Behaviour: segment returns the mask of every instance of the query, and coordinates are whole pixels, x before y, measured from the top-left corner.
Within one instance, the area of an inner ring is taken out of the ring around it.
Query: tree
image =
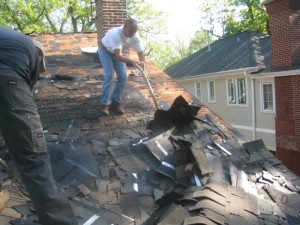
[[[234,8],[229,4],[228,0],[214,0],[212,1],[205,1],[202,6],[200,6],[201,11],[200,24],[199,31],[207,31],[211,33],[214,37],[220,38],[224,36],[225,35],[226,27],[226,23],[228,19],[228,17],[235,18],[236,18],[236,14]]]
[[[51,32],[55,33],[60,32],[85,32],[95,30],[95,14],[93,6],[90,0],[70,0],[66,1],[54,0],[17,0],[13,1],[5,0],[0,0],[0,3],[3,7],[0,14],[0,24],[19,29],[22,33],[39,32]]]
[[[191,38],[188,49],[188,55],[190,55],[203,48],[211,44],[216,39],[211,35],[210,31],[201,30],[203,31],[198,31],[196,32],[194,37],[192,38]]]
[[[242,8],[239,12],[240,18],[242,19],[238,20],[234,20],[234,18],[230,17],[227,18],[226,25],[226,32],[225,30],[226,36],[228,36],[233,35],[244,31],[249,30],[260,32],[268,32],[269,34],[269,18],[267,13],[263,5],[262,4],[262,0],[228,0],[230,4],[236,8]]]
[[[269,22],[268,15],[262,3],[263,0],[214,0],[205,3],[200,7],[202,11],[201,23],[200,30],[208,30],[216,37],[220,38],[226,36],[230,36],[244,31],[249,30],[260,32],[269,32]]]
[[[166,33],[166,28],[165,13],[161,11],[156,10],[152,5],[143,0],[127,0],[127,10],[129,18],[133,18],[138,21],[139,27],[139,33],[143,40],[145,47],[145,52],[146,56],[154,62],[157,66],[161,68],[165,68],[165,65],[169,63],[166,61],[173,61],[176,56],[172,55],[168,55],[173,47],[169,44],[157,39]]]
[[[40,1],[36,0],[20,1],[16,1],[0,0],[0,4],[2,5],[1,14],[1,20],[2,25],[5,25],[9,27],[13,27],[18,29],[23,33],[27,32],[27,33],[35,31],[39,32],[42,31],[43,20],[44,10],[43,4],[40,4]]]
[[[159,34],[166,33],[166,29],[165,27],[166,23],[165,18],[165,13],[161,11],[156,10],[152,5],[143,0],[126,0],[127,3],[128,17],[136,19],[139,25],[139,29],[140,35],[144,38],[151,39],[155,38],[155,36]]]
[[[198,31],[195,35],[189,42],[185,42],[178,37],[175,43],[165,42],[161,42],[157,41],[153,43],[154,47],[153,46],[153,51],[151,55],[151,58],[155,64],[157,66],[161,69],[165,69],[174,64],[203,48],[213,41],[213,37],[209,32],[203,31]]]

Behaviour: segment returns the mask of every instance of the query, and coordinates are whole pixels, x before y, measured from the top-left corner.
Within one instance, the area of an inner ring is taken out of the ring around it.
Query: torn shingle
[[[115,159],[116,161],[124,171],[131,172],[141,172],[148,169],[148,166],[137,156],[139,155],[133,154],[127,154],[129,155],[122,156]]]
[[[141,208],[140,210],[138,195],[135,193],[131,193],[129,194],[121,194],[120,197],[120,206],[124,214],[132,218],[136,218],[139,219],[141,218]]]
[[[186,209],[181,206],[182,205],[177,205],[173,203],[169,206],[168,207],[164,214],[161,216],[157,222],[157,225],[171,224],[174,225],[181,225],[185,218],[189,217],[189,214]]]

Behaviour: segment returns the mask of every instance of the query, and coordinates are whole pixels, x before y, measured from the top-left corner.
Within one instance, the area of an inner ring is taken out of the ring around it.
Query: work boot
[[[120,103],[116,102],[112,102],[111,106],[110,108],[119,115],[123,115],[125,112],[123,107]]]
[[[101,105],[100,108],[100,115],[103,116],[108,116],[109,114],[109,107],[106,105]]]

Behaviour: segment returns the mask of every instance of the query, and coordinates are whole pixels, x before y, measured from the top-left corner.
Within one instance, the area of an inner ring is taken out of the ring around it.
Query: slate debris
[[[184,219],[184,224],[258,224],[262,223],[267,224],[271,223],[278,224],[288,224],[287,216],[283,213],[284,209],[279,207],[274,207],[274,200],[260,201],[261,196],[261,191],[256,189],[256,185],[272,185],[277,187],[281,186],[280,190],[290,191],[299,197],[299,194],[294,186],[289,183],[284,181],[287,177],[290,181],[298,178],[288,174],[285,178],[280,181],[279,177],[283,176],[281,172],[273,164],[277,164],[281,165],[267,149],[261,140],[246,143],[241,147],[236,141],[230,139],[229,135],[222,131],[221,126],[214,125],[214,121],[210,118],[206,120],[207,124],[204,126],[211,126],[216,129],[216,133],[212,133],[207,129],[197,131],[193,130],[195,136],[186,136],[188,129],[180,118],[180,114],[175,113],[174,117],[170,116],[170,111],[164,111],[160,110],[156,112],[154,119],[148,126],[152,131],[157,133],[175,128],[169,135],[164,135],[164,140],[171,140],[173,148],[163,148],[163,146],[157,144],[159,136],[155,135],[144,143],[140,143],[152,154],[152,157],[161,163],[155,171],[171,180],[175,180],[175,184],[167,192],[160,189],[154,189],[155,201],[159,205],[160,209],[149,218],[146,224],[158,224],[158,221],[166,215],[164,208],[175,203],[178,205],[189,205],[189,214],[195,217],[188,217]],[[201,184],[205,187],[191,193],[187,194],[174,191],[180,182],[180,178],[189,177],[191,178],[195,170],[191,169],[196,162],[198,169],[197,174],[200,178]],[[215,134],[218,134],[223,141],[217,145],[215,141]],[[262,184],[257,177],[258,174],[269,181]],[[173,112],[178,112],[176,108],[178,102],[182,102],[180,98],[172,107]],[[183,126],[185,134],[176,139],[176,136],[182,132]],[[175,177],[171,174],[172,168],[175,168],[176,173]],[[191,123],[191,119],[186,118],[185,123]],[[269,214],[265,213],[267,209],[270,209]],[[168,118],[177,118],[178,121]],[[299,198],[294,202],[300,202]],[[272,219],[267,215],[273,215]],[[289,220],[295,220],[295,216]],[[270,196],[264,195],[266,199]],[[188,110],[182,112],[192,112]],[[196,137],[196,141],[192,140]]]
[[[150,121],[147,127],[149,129],[153,129],[157,126],[160,126],[164,128],[168,128],[174,126],[180,126],[183,124],[189,123],[195,120],[195,116],[196,116],[201,107],[199,106],[190,106],[186,100],[181,96],[178,96],[174,101],[172,105],[167,111],[158,109],[155,113],[154,116],[154,120]]]
[[[257,140],[240,145],[237,140],[224,131],[221,125],[211,117],[201,117],[197,116],[200,107],[188,104],[180,95],[169,108],[157,110],[152,121],[148,125],[148,130],[142,132],[138,129],[122,128],[117,127],[124,119],[106,122],[118,128],[109,131],[110,135],[106,136],[100,135],[92,130],[94,123],[79,122],[72,120],[63,120],[55,130],[48,127],[49,131],[46,136],[48,141],[48,148],[51,159],[54,177],[66,190],[67,195],[71,200],[81,224],[96,215],[94,224],[142,224],[146,225],[157,224],[239,224],[259,225],[272,224],[289,225],[300,224],[300,220],[298,215],[300,202],[299,191],[300,180],[298,176],[291,172],[267,149],[262,140]],[[28,217],[29,224],[35,223],[36,218],[28,203],[16,209],[24,214],[33,215]],[[20,224],[20,220],[14,220],[13,224]],[[132,99],[140,96],[131,95]]]

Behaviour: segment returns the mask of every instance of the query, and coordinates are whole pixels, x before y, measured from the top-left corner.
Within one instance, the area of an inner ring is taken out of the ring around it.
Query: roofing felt
[[[46,47],[48,51],[47,59],[49,71],[39,80],[35,90],[35,96],[41,117],[53,168],[54,177],[65,189],[81,225],[89,221],[92,225],[113,224],[144,224],[148,225],[165,224],[294,224],[299,223],[299,194],[300,178],[279,162],[266,148],[261,140],[241,144],[241,141],[226,123],[204,105],[196,104],[196,100],[164,73],[147,61],[147,67],[152,85],[163,109],[155,110],[145,81],[135,68],[129,68],[129,81],[124,93],[124,97],[126,113],[121,116],[114,115],[99,117],[99,99],[103,73],[96,55],[81,55],[80,48],[96,44],[96,34],[71,34],[58,36],[52,35],[36,36]],[[25,218],[28,224],[37,224],[34,211],[19,182],[11,182],[5,171],[1,170],[1,183],[4,189],[8,189],[11,197],[0,217],[1,224],[20,224]],[[0,141],[1,158],[5,159],[10,167],[14,167]]]
[[[207,47],[200,50],[166,69],[165,72],[175,79],[187,78],[193,76],[218,72],[227,71],[259,66],[267,68],[263,71],[270,71],[271,67],[271,45],[270,36],[250,31],[247,31],[236,35],[218,40],[211,44],[210,50],[209,52]]]

